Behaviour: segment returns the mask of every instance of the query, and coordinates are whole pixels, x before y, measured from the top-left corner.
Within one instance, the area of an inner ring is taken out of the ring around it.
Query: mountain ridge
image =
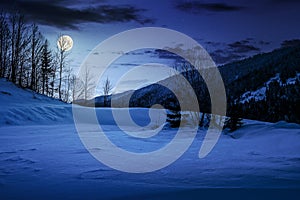
[[[300,67],[300,45],[297,43],[293,45],[276,49],[271,52],[258,54],[242,60],[220,66],[218,68],[223,79],[226,91],[228,106],[228,115],[230,116],[237,112],[238,117],[274,122],[282,120],[293,122],[300,123],[300,118],[296,111],[299,107],[300,101],[299,93],[300,93],[299,77]],[[129,91],[122,93],[113,95],[108,97],[109,102],[113,98],[115,107],[126,107],[128,101],[130,107],[150,107],[155,104],[162,104],[166,109],[176,110],[180,109],[177,101],[171,90],[160,85],[167,85],[173,88],[172,83],[177,84],[175,80],[176,76],[171,77],[144,87],[134,91]],[[194,70],[190,70],[181,73],[190,83],[194,89],[200,103],[199,105],[201,112],[210,113],[210,103],[209,94],[205,83],[199,74]],[[103,107],[104,96],[100,96],[91,100],[77,103],[90,106]],[[254,92],[260,90],[264,91],[260,99],[248,95]],[[245,99],[245,94],[248,94],[247,101]],[[284,110],[285,105],[290,105]],[[266,113],[261,113],[258,108]],[[275,111],[273,107],[279,108]],[[289,82],[292,78],[294,82]]]

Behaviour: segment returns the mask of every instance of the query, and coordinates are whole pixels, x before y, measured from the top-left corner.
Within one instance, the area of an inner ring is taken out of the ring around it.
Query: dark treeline
[[[275,122],[282,120],[289,122],[300,123],[300,118],[299,114],[300,106],[300,83],[299,79],[300,67],[300,45],[296,44],[291,46],[275,50],[273,52],[257,55],[250,58],[219,67],[226,89],[227,101],[227,115],[232,119],[228,121],[233,123],[233,130],[237,124],[239,124],[240,118],[244,118],[264,121]],[[161,104],[166,108],[175,111],[181,110],[174,94],[169,89],[164,87],[159,84],[153,84],[135,91],[130,99],[130,107],[150,107],[155,104]],[[189,69],[193,68],[189,64],[185,64],[182,74],[191,84],[198,98],[199,102],[200,111],[206,113],[209,118],[211,104],[208,91],[205,83],[197,71]],[[162,81],[179,88],[181,83],[178,83],[176,76],[174,76]],[[258,98],[251,93],[261,89],[265,90],[262,98]],[[203,124],[204,117],[200,117],[200,124]],[[247,98],[243,97],[247,92],[251,94]],[[209,70],[206,74],[210,74]]]
[[[234,115],[240,117],[251,119],[255,119],[264,121],[275,122],[283,120],[290,122],[300,123],[299,108],[300,110],[300,84],[299,80],[300,64],[300,47],[299,43],[295,43],[295,45],[279,49],[269,53],[258,55],[248,59],[227,65],[222,67],[221,72],[223,77],[227,77],[225,80],[227,91],[227,95],[231,104],[234,105],[235,109],[229,109],[229,115]],[[249,98],[246,100],[241,97],[248,91],[255,91],[261,88],[265,88],[264,98]],[[234,69],[241,68],[240,70],[232,70]]]
[[[75,77],[71,74],[71,70],[67,67],[66,62],[67,52],[63,49],[58,48],[54,51],[49,48],[50,44],[40,31],[38,26],[34,23],[30,24],[26,23],[25,15],[17,11],[15,11],[9,14],[2,12],[0,15],[0,77],[5,78],[22,88],[28,88],[38,93],[57,98],[67,102],[71,99],[72,88]]]

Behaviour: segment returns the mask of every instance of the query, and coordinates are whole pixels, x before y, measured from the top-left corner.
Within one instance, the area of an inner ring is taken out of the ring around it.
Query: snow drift
[[[206,133],[206,129],[199,129],[197,135],[189,149],[175,162],[167,167],[151,173],[133,174],[117,171],[104,165],[92,157],[80,141],[72,118],[72,110],[70,105],[31,92],[17,87],[1,78],[0,83],[0,192],[2,199],[83,199],[110,199],[114,198],[145,199],[181,199],[185,197],[198,199],[204,196],[202,188],[300,188],[300,125],[283,122],[272,123],[244,120],[245,124],[241,129],[227,135],[222,135],[216,146],[209,155],[202,159],[198,157],[199,149]],[[109,108],[98,108],[97,113],[99,120],[110,140],[121,148],[134,152],[146,152],[153,151],[166,145],[176,133],[176,129],[162,129],[157,137],[142,139],[129,136],[125,134],[115,125]],[[149,109],[136,108],[131,110],[134,121],[141,126],[140,132],[149,131],[141,128],[149,124]],[[110,150],[105,147],[99,147],[99,150]]]

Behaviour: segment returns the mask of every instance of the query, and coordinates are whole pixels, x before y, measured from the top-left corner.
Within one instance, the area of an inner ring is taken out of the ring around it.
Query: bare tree
[[[77,100],[84,100],[85,97],[84,96],[85,91],[84,90],[84,84],[83,80],[78,77],[74,75],[71,79],[72,79],[73,86],[72,87],[72,102],[73,102]]]
[[[57,53],[53,57],[52,55],[47,40],[45,40],[36,24],[29,25],[25,23],[25,17],[19,11],[15,11],[7,17],[5,13],[0,13],[0,77],[5,77],[14,83],[23,87],[27,87],[42,94],[46,94],[53,97],[58,97],[68,102],[71,98],[71,91],[74,91],[73,86],[76,82],[70,71],[64,72],[67,65],[67,60],[66,59],[68,55],[67,51],[70,47],[70,41],[68,38],[59,36]],[[87,76],[85,83],[86,84],[85,97],[87,99],[89,94],[90,86],[89,82],[91,82]]]
[[[58,51],[56,56],[58,60],[59,68],[58,67],[59,73],[59,82],[58,89],[59,99],[63,98],[62,97],[62,76],[63,70],[66,64],[66,59],[68,55],[66,51],[66,46],[68,46],[68,42],[66,38],[61,35],[58,38]]]
[[[48,86],[49,87],[48,90],[49,96],[54,97],[55,91],[56,90],[55,87],[55,82],[56,78],[57,66],[55,62],[52,66],[50,73],[50,82]]]
[[[1,13],[0,16],[0,77],[6,77],[7,73],[7,66],[9,59],[9,49],[10,43],[9,45],[10,32],[8,24],[6,20],[6,15],[5,13]]]
[[[71,101],[72,103],[75,99],[76,87],[76,82],[77,80],[76,75],[72,74],[70,78],[70,88],[72,95]]]
[[[72,80],[73,75],[72,74],[72,70],[73,69],[69,68],[65,71],[64,83],[65,81],[64,96],[64,101],[66,102],[70,102],[70,96],[71,98],[70,91],[71,91],[73,86],[71,85],[73,85]]]
[[[93,90],[95,87],[93,83],[94,83],[93,81],[93,77],[92,73],[91,68],[90,68],[87,66],[85,66],[84,71],[84,76],[82,81],[83,85],[83,92],[84,100],[88,100],[88,99],[92,98],[92,94]]]
[[[11,66],[10,73],[9,77],[11,81],[15,83],[16,79],[16,70],[17,66],[16,45],[16,38],[17,30],[16,32],[17,26],[17,13],[15,13],[10,16],[11,32],[11,38],[10,36],[11,42],[10,41],[11,47]]]
[[[17,75],[19,71],[19,66],[23,67],[23,63],[22,63],[26,57],[26,56],[23,55],[27,52],[28,38],[26,37],[27,31],[27,27],[25,23],[24,16],[18,12],[14,12],[10,17],[11,31],[11,38],[10,36],[11,42],[10,41],[11,49],[11,69],[10,80],[15,83],[17,79]],[[19,73],[20,78],[23,74],[23,68],[21,68],[21,73]]]
[[[31,79],[30,88],[33,90],[37,91],[38,73],[38,69],[42,56],[43,45],[42,40],[43,39],[41,34],[38,29],[38,27],[36,24],[32,24],[31,29],[30,41],[31,57]]]
[[[18,85],[22,87],[24,87],[24,83],[27,83],[26,78],[26,71],[31,69],[27,67],[26,66],[26,65],[30,59],[29,55],[30,51],[29,46],[29,38],[26,36],[23,41],[20,48],[21,48],[20,54],[19,55],[18,78]],[[28,87],[28,84],[26,84],[25,87]]]
[[[91,98],[92,98],[93,92],[94,91],[96,86],[95,87],[94,80],[95,78],[92,73],[91,68],[85,66],[81,68],[81,76],[77,77],[73,76],[73,78],[71,75],[71,82],[73,83],[72,90],[72,99],[73,101],[80,100],[85,100],[85,101]]]
[[[108,95],[112,89],[112,85],[109,79],[108,80],[108,76],[104,83],[103,87],[104,101],[104,105],[105,107],[108,106]]]

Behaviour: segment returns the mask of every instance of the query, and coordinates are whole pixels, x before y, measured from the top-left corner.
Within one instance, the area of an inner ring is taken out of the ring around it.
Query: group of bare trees
[[[93,99],[97,90],[102,92],[103,98],[103,102],[101,102],[101,106],[105,107],[109,107],[111,105],[109,96],[113,88],[113,86],[109,78],[107,76],[105,80],[102,80],[101,88],[98,88],[97,82],[99,82],[98,78],[95,74],[97,69],[96,69],[92,67],[88,67],[87,65],[83,65],[79,74],[82,74],[78,77],[71,77],[72,89],[72,99],[77,103],[84,104],[88,103],[90,99]]]
[[[50,49],[48,40],[41,34],[37,25],[35,24],[27,24],[23,15],[17,11],[11,14],[0,13],[0,77],[5,78],[23,88],[29,88],[39,93],[53,97],[57,97],[65,102],[70,101],[73,84],[75,78],[70,69],[66,67],[67,54],[64,48],[57,48],[55,52]]]

